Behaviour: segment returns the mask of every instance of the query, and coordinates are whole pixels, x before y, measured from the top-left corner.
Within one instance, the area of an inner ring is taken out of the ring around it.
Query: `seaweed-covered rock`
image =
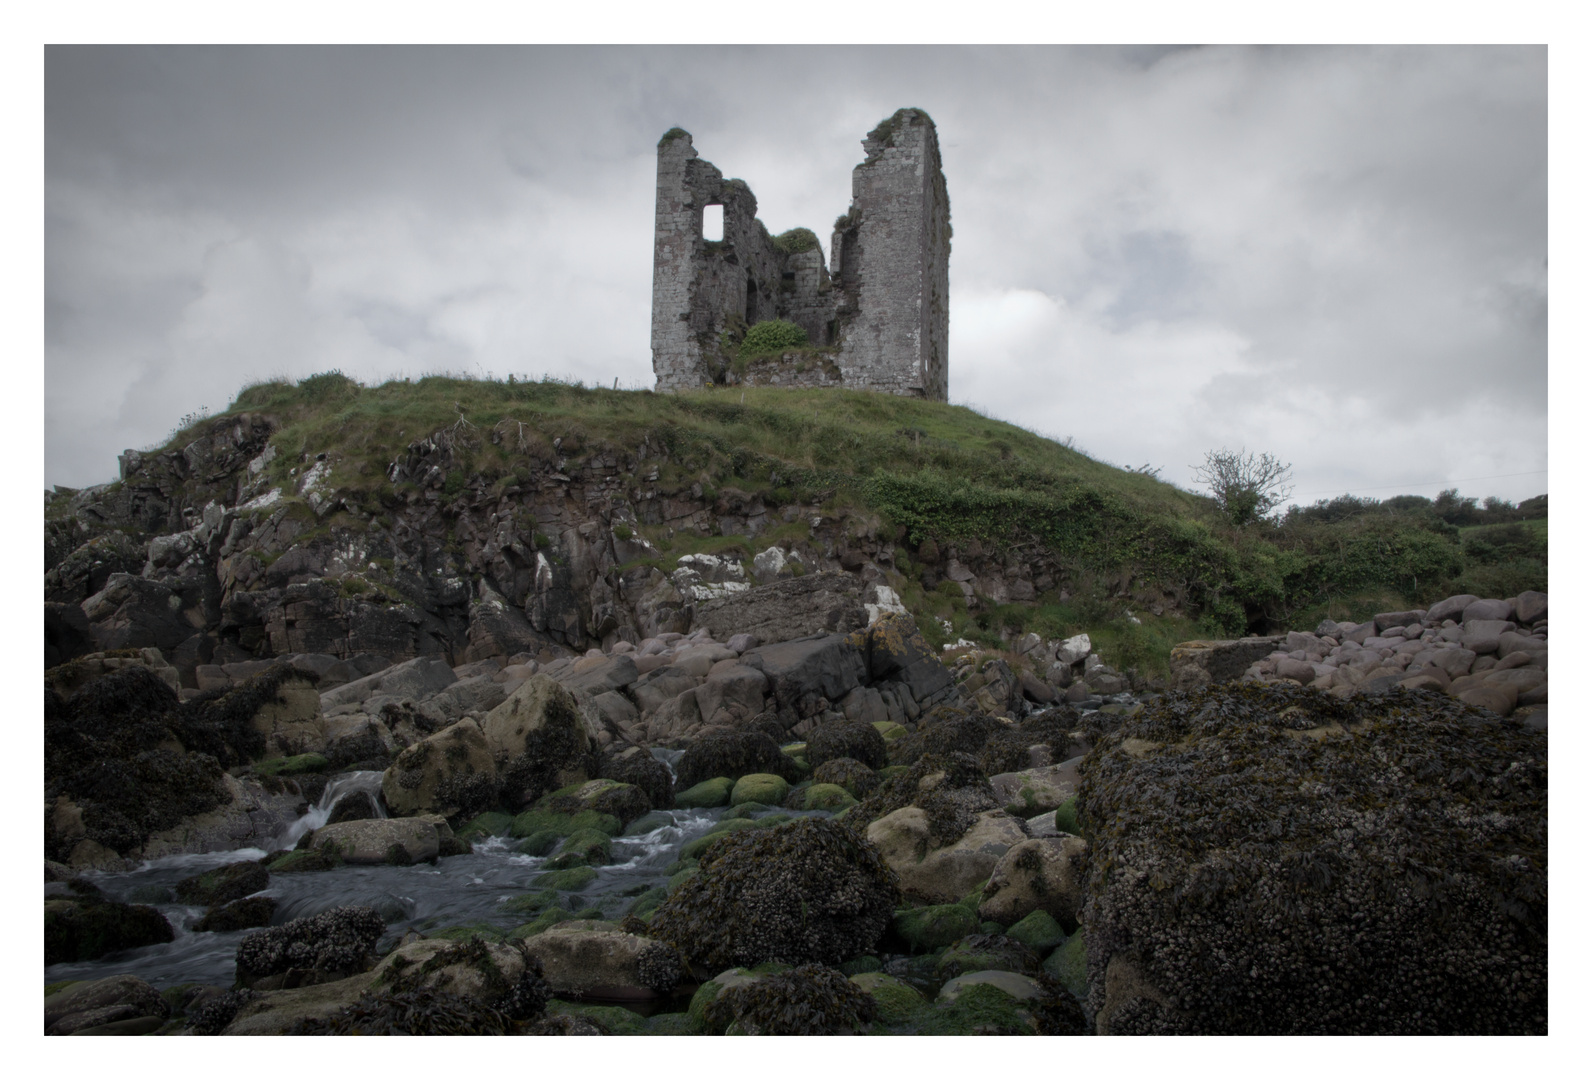
[[[844,720],[821,724],[807,736],[806,761],[815,768],[835,759],[851,759],[871,769],[883,768],[890,763],[885,742],[881,734],[872,724],[859,721]]]
[[[1043,956],[1067,941],[1067,933],[1049,913],[1042,909],[1036,909],[1007,928],[1006,935],[1030,948],[1037,954]]]
[[[144,1017],[163,1019],[170,1014],[170,1007],[160,993],[147,983],[128,973],[95,980],[77,982],[44,998],[45,1035],[67,1035],[84,1028]]]
[[[731,793],[735,782],[727,777],[715,777],[695,784],[677,794],[675,798],[675,806],[682,809],[697,808],[713,808],[729,805]]]
[[[707,1005],[703,1016],[710,1027],[737,1025],[741,1033],[752,1035],[826,1035],[859,1033],[879,1016],[874,998],[835,969],[816,964],[806,964],[726,989]]]
[[[260,989],[290,988],[314,983],[336,981],[364,970],[372,959],[375,944],[385,930],[385,924],[372,907],[344,906],[245,936],[237,948],[237,981],[248,987]]]
[[[111,952],[174,941],[174,931],[163,915],[153,907],[116,903],[92,893],[69,898],[57,897],[46,900],[44,911],[45,964],[49,965],[57,963],[91,960]]]
[[[197,932],[226,932],[268,926],[276,908],[276,900],[266,896],[256,896],[233,901],[224,905],[213,907],[192,927]]]
[[[622,754],[605,756],[601,761],[599,777],[635,786],[644,792],[651,807],[660,810],[672,809],[675,804],[675,784],[667,766],[644,750],[633,748]]]
[[[992,870],[978,909],[980,918],[1008,925],[1017,923],[1034,911],[1044,911],[1069,931],[1077,926],[1078,910],[1082,903],[1082,867],[1088,845],[1081,839],[1071,836],[1021,840],[1009,848]]]
[[[595,994],[610,999],[641,999],[669,992],[680,980],[684,968],[676,951],[665,943],[619,930],[590,929],[581,924],[555,925],[543,932],[526,938],[522,946],[540,961],[544,975],[554,994]]]
[[[960,903],[903,909],[895,913],[891,930],[914,952],[930,952],[947,946],[977,931],[979,924],[977,914]]]
[[[901,980],[881,972],[868,972],[850,975],[850,981],[874,999],[879,1021],[886,1025],[898,1024],[928,1004],[920,992]]]
[[[776,775],[764,773],[750,773],[737,780],[730,795],[730,804],[735,807],[745,803],[758,803],[766,805],[777,805],[782,804],[790,788],[786,780]]]
[[[285,1030],[287,1035],[508,1035],[521,1033],[521,1026],[501,1010],[477,1000],[441,990],[423,988],[409,991],[364,994],[355,1002],[326,1017],[306,1017]]]
[[[708,779],[727,777],[732,781],[750,773],[771,773],[792,782],[798,778],[801,770],[781,749],[771,736],[761,731],[738,729],[706,732],[688,747],[676,764],[676,785],[681,788],[690,788]]]
[[[483,719],[481,729],[492,752],[503,764],[501,779],[503,801],[512,809],[531,803],[547,792],[590,780],[598,774],[599,760],[596,751],[601,730],[570,691],[543,673],[529,678]]]
[[[854,758],[840,757],[827,759],[814,767],[812,778],[814,784],[833,784],[842,787],[858,800],[865,798],[879,786],[880,781],[877,773],[871,768]]]
[[[874,822],[900,809],[914,806],[924,811],[934,842],[942,846],[953,843],[971,827],[977,815],[998,805],[987,778],[975,759],[969,754],[955,752],[920,756],[911,766],[897,771],[892,767],[881,772],[881,784],[851,814],[858,822]]]
[[[183,879],[175,885],[176,897],[186,903],[209,906],[222,905],[241,899],[269,887],[269,874],[265,868],[253,861],[235,863]]]
[[[938,956],[935,963],[936,975],[944,981],[970,972],[985,971],[1007,971],[1037,977],[1042,971],[1039,956],[1025,944],[1002,934],[977,933],[969,936],[955,943]]]
[[[862,836],[839,822],[809,818],[769,828],[743,829],[716,840],[701,857],[699,874],[686,879],[657,907],[651,926],[655,937],[675,944],[693,962],[713,970],[768,961],[837,963],[872,948],[891,920],[899,895],[894,874]]]
[[[965,833],[948,844],[939,842],[928,811],[909,805],[868,825],[867,837],[898,876],[902,890],[908,896],[931,904],[955,904],[978,884],[988,879],[1003,855],[1014,846],[1028,839],[1020,821],[997,809],[980,812]]]
[[[801,810],[821,810],[833,813],[838,813],[856,804],[857,800],[844,788],[838,785],[826,783],[816,783],[802,788],[792,789],[784,804],[789,808]]]
[[[1432,693],[1401,690],[1343,700],[1295,686],[1245,683],[1167,695],[1099,743],[1084,762],[1079,800],[1083,830],[1090,838],[1086,907],[1090,1001],[1101,1032],[1320,1033],[1544,1033],[1547,1025],[1547,736]]]
[[[451,725],[404,750],[382,776],[382,795],[392,813],[399,816],[441,812],[454,819],[473,817],[497,804],[498,782],[496,766],[486,738],[475,721],[467,718]]]
[[[544,865],[551,870],[563,870],[578,866],[604,866],[610,861],[612,840],[607,834],[593,829],[583,829],[574,832],[564,839],[556,857]]]
[[[646,793],[638,786],[607,779],[596,779],[562,788],[547,795],[537,802],[536,809],[571,815],[593,813],[611,816],[622,826],[643,816],[653,808]]]
[[[476,1002],[505,1009],[519,1019],[527,1019],[541,1011],[549,995],[539,962],[517,942],[490,941],[475,933],[456,941],[434,938],[410,941],[399,946],[375,967],[371,993],[404,993],[422,990],[445,992]]]

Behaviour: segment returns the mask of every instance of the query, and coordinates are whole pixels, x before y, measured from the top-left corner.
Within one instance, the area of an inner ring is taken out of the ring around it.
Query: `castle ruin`
[[[854,168],[851,208],[835,222],[827,267],[816,234],[800,227],[773,238],[756,215],[757,199],[743,180],[729,179],[696,152],[690,134],[675,127],[659,141],[651,345],[657,390],[670,391],[722,384],[849,387],[947,401],[949,205],[934,123],[921,109],[900,109],[863,139],[866,159]],[[807,332],[808,347],[752,358],[741,356],[740,344],[749,327],[774,318],[794,323]],[[723,206],[723,239],[704,238],[704,208]]]

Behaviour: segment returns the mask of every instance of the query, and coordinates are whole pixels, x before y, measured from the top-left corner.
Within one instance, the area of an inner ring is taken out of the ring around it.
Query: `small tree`
[[[1224,449],[1207,452],[1204,466],[1192,467],[1198,480],[1209,488],[1221,511],[1236,525],[1241,526],[1264,517],[1291,494],[1291,466],[1268,454],[1246,454],[1242,448],[1235,454]]]

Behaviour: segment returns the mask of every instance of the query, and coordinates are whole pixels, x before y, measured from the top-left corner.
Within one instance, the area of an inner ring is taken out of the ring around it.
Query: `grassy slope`
[[[504,485],[546,464],[613,448],[667,450],[660,487],[758,492],[777,504],[813,501],[870,515],[898,532],[899,589],[914,612],[950,620],[953,634],[994,643],[1002,629],[1060,636],[1086,628],[1103,643],[1107,659],[1160,669],[1170,643],[1200,634],[1238,633],[1267,621],[1303,625],[1326,615],[1354,617],[1447,595],[1470,580],[1503,588],[1544,587],[1546,563],[1516,558],[1507,571],[1476,576],[1461,556],[1457,529],[1382,517],[1302,529],[1232,529],[1218,516],[1211,501],[1145,475],[1115,468],[1068,447],[963,407],[855,391],[729,388],[671,395],[583,388],[554,382],[509,383],[436,377],[366,388],[333,374],[247,388],[228,411],[266,411],[282,421],[273,470],[281,481],[304,454],[329,453],[336,488],[368,497],[371,513],[390,489],[384,470],[414,442],[449,427],[461,435],[460,469],[448,485],[455,490],[473,476]],[[964,545],[975,538],[987,546],[1044,544],[1067,570],[1070,601],[969,611],[950,591],[924,593],[913,564],[925,541]],[[736,537],[668,537],[651,535],[670,555],[742,546]],[[1155,619],[1141,603],[1165,592],[1185,614]],[[784,539],[780,530],[806,533],[801,522],[758,538],[759,546]],[[177,431],[170,445],[181,446],[192,436]],[[1123,617],[1130,605],[1142,623]]]

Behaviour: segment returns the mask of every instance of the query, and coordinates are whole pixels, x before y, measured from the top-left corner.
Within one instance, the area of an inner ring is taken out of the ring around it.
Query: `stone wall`
[[[827,266],[820,248],[786,252],[756,217],[757,201],[743,180],[725,180],[717,167],[699,158],[688,133],[672,128],[658,146],[652,346],[657,389],[670,391],[743,380],[781,385],[832,385],[828,371],[838,370],[845,386],[947,401],[949,206],[933,122],[922,110],[902,109],[874,129],[864,141],[867,159],[854,170],[852,207],[837,223]],[[812,344],[834,350],[804,372],[778,371],[778,378],[747,378],[732,371],[739,335],[756,322],[776,318],[792,321],[804,328]],[[703,237],[703,210],[712,204],[724,206],[724,239],[710,242]]]

